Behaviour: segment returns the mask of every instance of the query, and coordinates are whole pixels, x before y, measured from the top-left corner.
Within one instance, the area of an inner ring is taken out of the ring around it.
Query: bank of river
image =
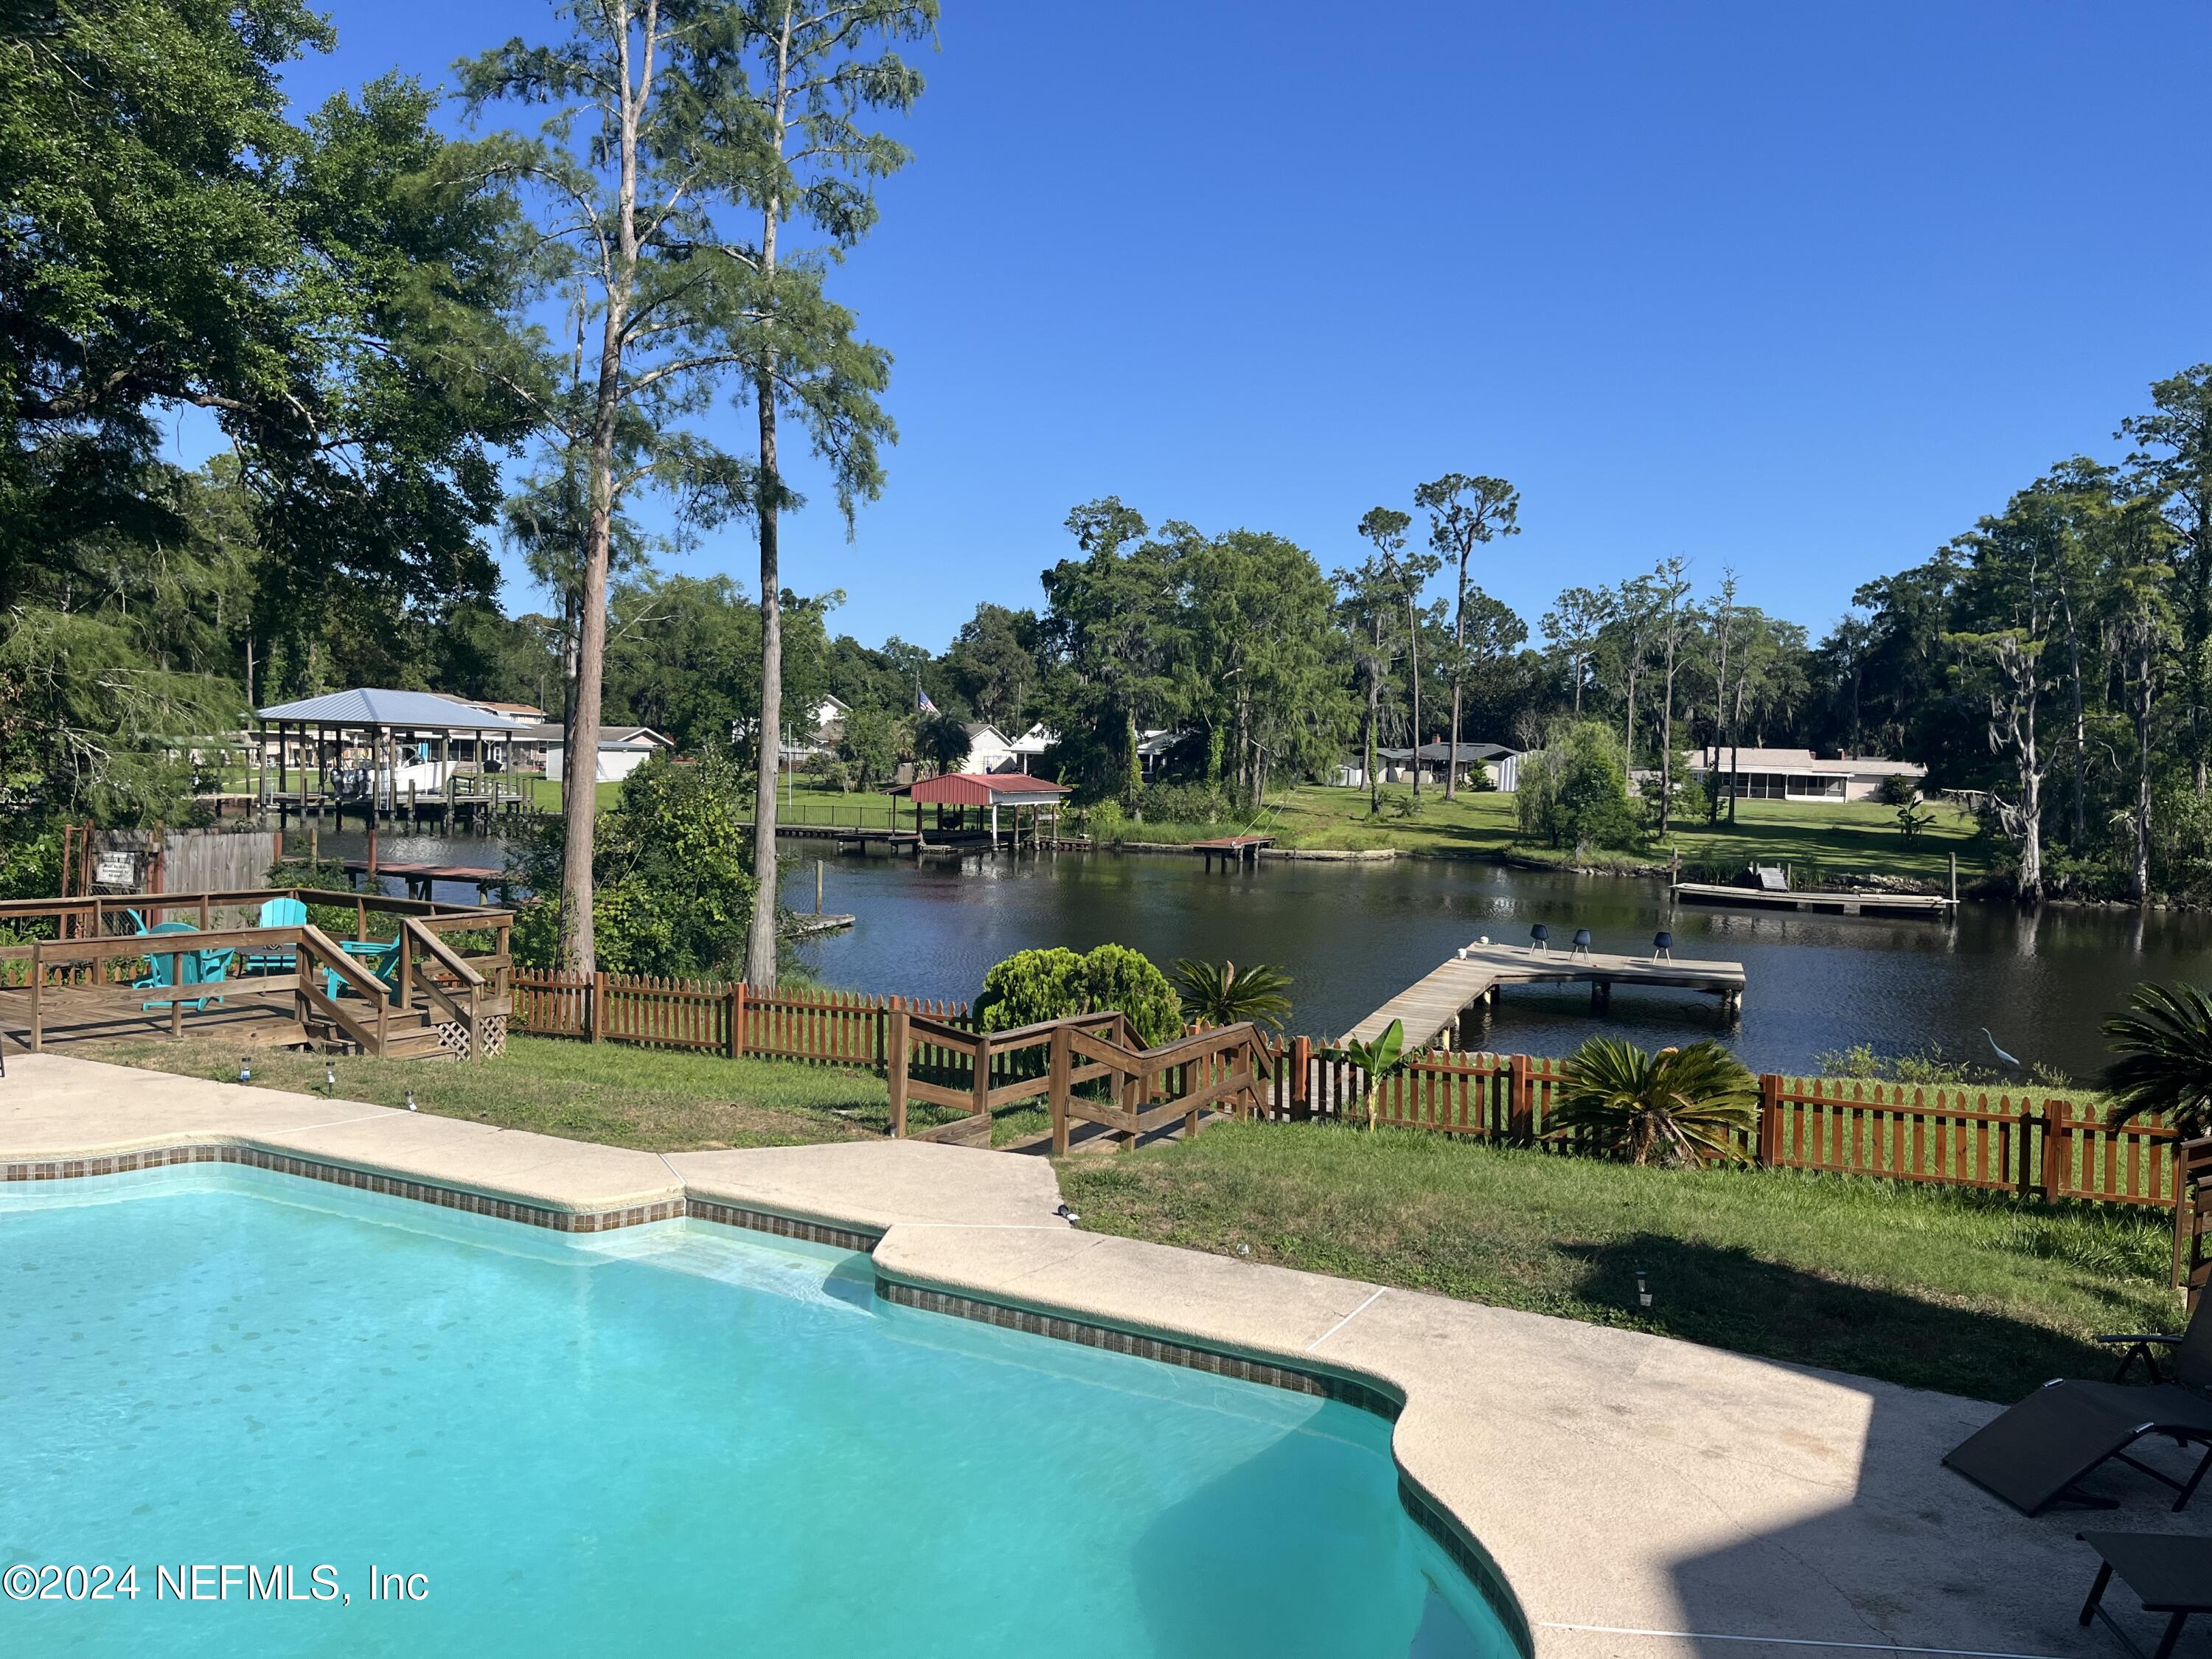
[[[1662,883],[1436,859],[1345,861],[1277,860],[1224,874],[1187,855],[1066,854],[952,861],[823,857],[822,842],[793,842],[783,899],[794,910],[814,908],[816,858],[823,858],[824,908],[857,917],[852,932],[801,943],[800,959],[827,984],[847,989],[970,999],[989,965],[1022,947],[1126,943],[1167,966],[1180,957],[1273,962],[1293,975],[1294,1028],[1322,1036],[1339,1032],[1464,944],[1481,936],[1519,943],[1539,921],[1559,940],[1588,926],[1600,951],[1647,951],[1656,930],[1671,929],[1678,954],[1742,961],[1749,986],[1740,1022],[1724,1027],[1711,1000],[1679,993],[1618,991],[1603,1024],[1591,1018],[1586,991],[1509,988],[1488,1036],[1494,1048],[1560,1054],[1600,1029],[1650,1045],[1722,1036],[1757,1067],[1798,1071],[1820,1054],[1864,1042],[1889,1054],[1929,1049],[1994,1067],[1984,1026],[2012,1054],[2087,1076],[2105,1061],[2096,1024],[2142,979],[2212,981],[2212,915],[2057,906],[2027,914],[2005,906],[1968,904],[1947,922],[1669,908]],[[394,860],[496,866],[499,844],[477,838],[390,837],[380,854]],[[328,836],[325,848],[343,857],[358,850]],[[472,890],[440,889],[439,897],[473,898]]]

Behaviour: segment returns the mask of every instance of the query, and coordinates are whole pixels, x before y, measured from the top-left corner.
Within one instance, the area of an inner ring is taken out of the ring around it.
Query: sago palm
[[[1565,1079],[1555,1097],[1550,1139],[1577,1135],[1639,1166],[1655,1162],[1688,1165],[1711,1161],[1741,1161],[1747,1156],[1736,1139],[1756,1130],[1758,1086],[1755,1078],[1727,1048],[1711,1040],[1650,1054],[1619,1039],[1593,1036],[1566,1061]]]
[[[2165,1113],[2168,1123],[2191,1139],[2212,1132],[2212,999],[2202,987],[2183,983],[2170,988],[2148,983],[2137,987],[2125,1012],[2107,1018],[2100,1028],[2118,1056],[2105,1070],[2103,1082],[2116,1101],[2109,1121],[2117,1123],[2143,1114]]]
[[[1217,1026],[1248,1022],[1279,1031],[1291,1006],[1286,994],[1291,976],[1265,963],[1240,969],[1231,960],[1216,963],[1183,959],[1176,963],[1175,977],[1187,1015],[1193,1020]]]

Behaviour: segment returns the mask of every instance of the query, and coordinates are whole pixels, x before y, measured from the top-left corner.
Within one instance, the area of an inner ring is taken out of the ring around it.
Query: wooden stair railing
[[[427,1002],[461,1028],[466,1038],[468,1059],[479,1061],[484,1057],[481,1030],[481,997],[489,981],[433,932],[414,918],[403,918],[398,981],[401,1006],[410,1006],[412,989],[420,988]],[[416,975],[411,954],[418,949],[436,968],[459,982],[459,995],[448,993],[428,971]]]
[[[1263,1113],[1273,1069],[1272,1054],[1257,1027],[1244,1024],[1199,1032],[1149,1048],[1138,1048],[1126,1017],[1117,1011],[1073,1016],[1000,1031],[978,1032],[896,1009],[890,1013],[886,1056],[893,1136],[934,1142],[988,1146],[994,1115],[1000,1107],[1042,1097],[1051,1116],[1050,1142],[1054,1156],[1067,1152],[1074,1122],[1091,1122],[1116,1133],[1123,1147],[1134,1146],[1143,1135],[1181,1119],[1186,1135],[1195,1135],[1205,1111],[1227,1101],[1240,1118]],[[916,1047],[927,1046],[967,1060],[969,1086],[962,1090],[914,1075]],[[994,1060],[1041,1048],[1048,1050],[1044,1071],[991,1085]],[[909,1134],[908,1107],[914,1101],[969,1109],[957,1120]],[[1079,1092],[1086,1084],[1108,1081],[1111,1098],[1101,1099]]]

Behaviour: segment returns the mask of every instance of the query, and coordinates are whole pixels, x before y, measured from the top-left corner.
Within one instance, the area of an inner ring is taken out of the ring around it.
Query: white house
[[[596,777],[598,782],[617,781],[628,777],[655,753],[672,749],[672,740],[649,728],[641,726],[607,726],[601,729]],[[565,748],[558,726],[543,729],[550,733],[544,742],[544,775],[550,781],[562,781],[567,769]]]
[[[1517,790],[1519,764],[1525,751],[1492,743],[1461,743],[1457,749],[1457,766],[1463,781],[1480,763],[1492,787],[1504,793]],[[1377,769],[1385,782],[1411,782],[1416,751],[1409,747],[1376,748]],[[1418,753],[1422,782],[1441,783],[1448,760],[1453,757],[1453,746],[1445,741],[1420,744]],[[1340,787],[1361,788],[1367,787],[1364,754],[1356,754],[1338,766],[1334,781]]]
[[[1739,799],[1839,803],[1875,799],[1887,779],[1902,775],[1917,787],[1925,778],[1927,768],[1916,763],[1875,757],[1817,757],[1811,750],[1708,746],[1693,757],[1689,765],[1693,775],[1707,779],[1717,792],[1727,792],[1731,766],[1735,773],[1735,793]]]
[[[1040,721],[1033,724],[1026,732],[1012,740],[1011,746],[1023,772],[1029,772],[1036,760],[1059,742],[1058,734]]]
[[[1016,751],[1012,742],[992,723],[973,722],[963,724],[969,741],[969,757],[962,770],[971,773],[985,774],[1021,770],[1015,763]]]

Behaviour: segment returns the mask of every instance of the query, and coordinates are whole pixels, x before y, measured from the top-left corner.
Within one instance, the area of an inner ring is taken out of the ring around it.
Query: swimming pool
[[[1515,1649],[1493,1613],[1400,1504],[1386,1421],[1353,1406],[891,1304],[878,1298],[866,1256],[690,1220],[568,1236],[240,1166],[200,1164],[0,1191],[0,1568],[83,1565],[41,1599],[0,1601],[0,1649],[13,1653],[646,1653],[663,1647],[753,1656],[1190,1656],[1509,1659]],[[135,1567],[136,1599],[88,1600],[100,1568]]]

